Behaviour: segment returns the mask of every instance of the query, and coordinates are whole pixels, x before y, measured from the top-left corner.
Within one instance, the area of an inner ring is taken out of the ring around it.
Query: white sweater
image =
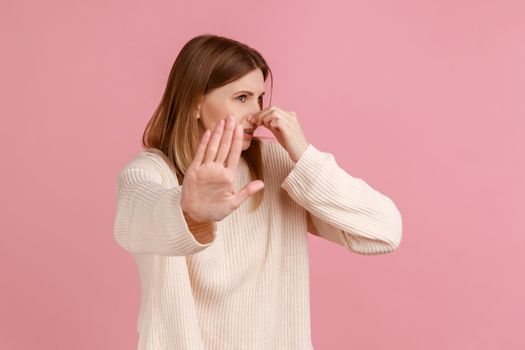
[[[119,245],[134,256],[140,277],[142,295],[137,324],[139,350],[205,349],[210,350],[251,349],[278,350],[313,349],[310,330],[309,285],[309,270],[307,232],[320,236],[359,254],[382,254],[391,252],[399,247],[402,235],[402,218],[394,202],[359,178],[351,176],[338,166],[332,154],[320,151],[311,143],[295,164],[283,147],[275,141],[263,141],[263,153],[265,182],[263,203],[255,212],[249,213],[252,198],[248,199],[235,211],[211,227],[189,231],[180,206],[182,185],[160,155],[143,150],[124,166],[117,176],[117,202],[113,236]],[[248,166],[241,157],[236,178],[236,189],[240,191],[250,180]],[[209,243],[201,244],[196,238],[210,238]]]

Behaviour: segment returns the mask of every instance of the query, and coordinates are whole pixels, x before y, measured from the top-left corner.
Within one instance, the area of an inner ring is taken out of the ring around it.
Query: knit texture
[[[194,349],[199,350],[251,349],[272,350],[313,349],[310,330],[308,232],[340,245],[355,253],[369,255],[390,253],[399,247],[402,235],[402,217],[396,206],[390,198],[374,189],[363,180],[348,174],[337,163],[332,154],[320,151],[311,143],[295,164],[278,142],[266,140],[262,142],[265,182],[263,203],[255,212],[249,212],[253,196],[221,221],[189,229],[180,205],[182,187],[175,174],[161,156],[145,148],[122,168],[117,177],[117,199],[114,226],[114,237],[118,245],[133,255],[140,276],[141,288],[140,309],[137,322],[138,350]],[[241,157],[234,185],[238,192],[251,181],[247,163]]]

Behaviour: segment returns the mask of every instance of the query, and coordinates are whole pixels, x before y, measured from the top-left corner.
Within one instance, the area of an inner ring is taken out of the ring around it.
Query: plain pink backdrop
[[[142,132],[162,94],[171,65],[183,44],[197,34],[212,33],[237,39],[261,51],[274,72],[273,104],[297,112],[307,139],[319,149],[334,154],[339,165],[393,199],[403,215],[403,242],[396,252],[379,256],[362,256],[310,235],[312,332],[315,349],[525,349],[525,253],[524,222],[525,8],[523,1],[440,0],[280,2],[226,1],[178,2],[94,1],[16,1],[3,1],[0,8],[1,66],[1,170],[0,321],[0,349],[134,349],[136,342],[136,321],[140,292],[137,272],[132,257],[114,243],[112,229],[115,206],[116,173],[140,148]]]

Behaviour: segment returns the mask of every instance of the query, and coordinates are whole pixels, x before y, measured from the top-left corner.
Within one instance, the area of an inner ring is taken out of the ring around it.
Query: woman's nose
[[[248,123],[252,125],[254,127],[258,126],[257,125],[256,122],[256,118],[253,116],[257,113],[252,113],[248,115],[247,118]]]

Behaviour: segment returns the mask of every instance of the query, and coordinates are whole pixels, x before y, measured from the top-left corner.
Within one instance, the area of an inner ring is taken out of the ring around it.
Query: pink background
[[[0,8],[1,68],[2,211],[0,257],[0,349],[134,349],[135,331],[140,289],[137,272],[132,257],[115,244],[112,234],[117,171],[139,150],[142,131],[162,95],[170,67],[183,44],[196,34],[211,33],[231,37],[255,47],[266,57],[274,73],[273,105],[297,112],[307,139],[322,151],[333,153],[341,167],[392,198],[402,213],[404,233],[400,249],[391,254],[371,257],[354,254],[335,244],[310,236],[312,335],[315,349],[523,349],[525,345],[525,283],[524,160],[525,74],[525,7],[523,1],[420,1],[266,2],[176,2],[84,1],[3,1]]]

